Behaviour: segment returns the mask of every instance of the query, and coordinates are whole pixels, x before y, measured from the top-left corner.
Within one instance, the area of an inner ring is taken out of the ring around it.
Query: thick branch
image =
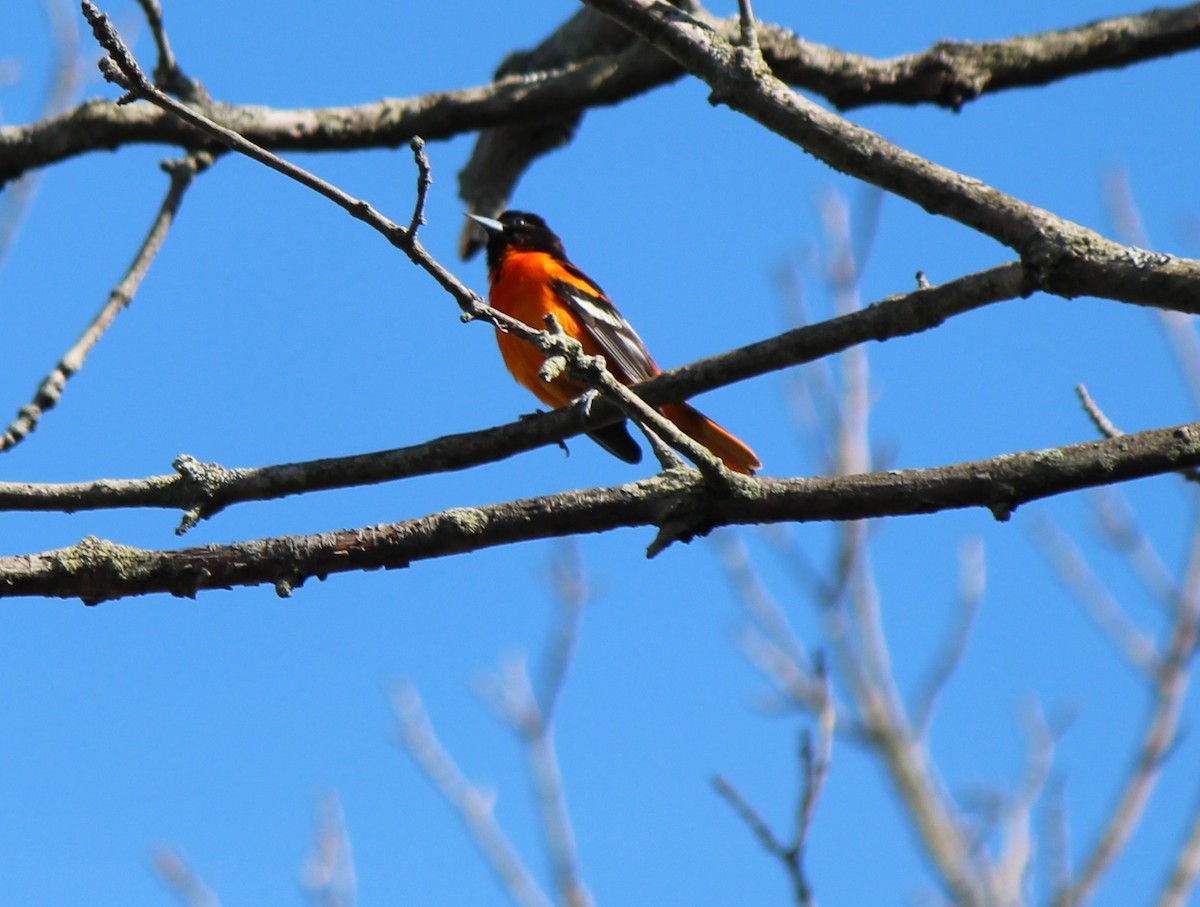
[[[842,110],[877,104],[935,104],[957,110],[966,102],[985,94],[1016,88],[1045,85],[1069,77],[1168,56],[1200,46],[1200,3],[1096,21],[1070,28],[984,42],[940,41],[921,52],[880,60],[814,44],[774,26],[760,26],[760,40],[765,58],[777,76],[791,85],[820,94]]]
[[[808,101],[773,75],[765,66],[749,64],[739,49],[703,22],[657,0],[586,0],[588,5],[606,12],[678,61],[713,88],[713,101],[724,103],[784,137],[833,168],[912,201],[932,213],[948,217],[1019,252],[1033,288],[1067,297],[1087,295],[1200,314],[1200,262],[1128,247],[919,156]]]
[[[990,42],[941,42],[922,52],[889,60],[877,60],[804,41],[784,28],[759,25],[759,38],[767,63],[790,85],[821,94],[843,109],[878,103],[933,103],[954,108],[977,95],[1016,87],[1045,84],[1064,77],[1156,58],[1200,46],[1200,3],[1096,22],[1075,28]],[[250,105],[204,104],[208,114],[260,145],[276,150],[330,151],[401,146],[417,135],[436,140],[484,129],[618,103],[678,78],[682,68],[652,48],[640,46],[609,56],[603,56],[543,72],[537,80],[514,75],[483,86],[349,107],[282,110]],[[119,108],[107,101],[91,99],[63,115],[22,126],[0,127],[0,186],[23,173],[76,155],[138,143],[169,144],[195,151],[208,143],[174,118],[144,107]],[[737,31],[736,18],[719,22],[731,39]]]
[[[720,525],[792,521],[845,520],[928,513],[954,508],[987,507],[1000,520],[1028,500],[1172,471],[1200,463],[1200,422],[1049,450],[1025,452],[949,466],[842,477],[782,480],[735,477],[718,495],[703,477],[692,471],[676,471],[627,485],[570,492],[474,508],[457,508],[414,520],[353,530],[171,551],[146,551],[89,537],[73,547],[44,553],[0,558],[0,596],[78,597],[89,603],[155,591],[190,597],[202,589],[274,583],[282,595],[309,577],[354,570],[405,567],[416,561],[522,541],[639,526],[688,526],[699,536]]]

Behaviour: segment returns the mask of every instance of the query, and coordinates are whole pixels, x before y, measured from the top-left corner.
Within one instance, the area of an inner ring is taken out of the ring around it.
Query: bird
[[[536,330],[544,330],[550,314],[564,333],[580,342],[586,355],[603,355],[609,372],[624,385],[637,384],[661,373],[640,337],[597,283],[568,259],[561,240],[539,215],[509,209],[496,218],[467,214],[487,232],[486,251],[490,306]],[[529,342],[497,328],[497,339],[503,361],[515,380],[551,408],[564,407],[588,391],[586,386],[562,373],[548,382],[540,376],[545,355]],[[748,475],[762,467],[759,458],[747,445],[685,402],[660,406],[662,415],[721,460],[729,470]],[[642,452],[623,421],[587,432],[603,449],[629,464],[640,463]]]

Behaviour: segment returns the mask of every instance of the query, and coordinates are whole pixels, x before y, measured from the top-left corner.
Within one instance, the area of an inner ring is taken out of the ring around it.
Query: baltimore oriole
[[[546,328],[546,316],[553,315],[562,331],[580,342],[588,355],[603,355],[610,373],[620,382],[631,386],[661,373],[640,338],[597,284],[567,259],[561,240],[538,215],[509,210],[496,219],[467,215],[489,231],[486,247],[490,289],[489,302],[496,309],[540,331]],[[527,341],[498,330],[497,339],[504,362],[516,380],[544,403],[555,408],[563,407],[584,393],[587,387],[562,375],[548,382],[539,377],[544,355]],[[749,474],[762,465],[756,455],[742,442],[686,403],[662,405],[660,412],[686,434],[709,449],[733,471]],[[642,453],[623,421],[587,433],[611,454],[629,463],[639,463]]]

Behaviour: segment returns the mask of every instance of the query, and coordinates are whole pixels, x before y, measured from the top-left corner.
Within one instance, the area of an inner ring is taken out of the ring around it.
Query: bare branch
[[[1151,598],[1170,613],[1177,607],[1179,596],[1178,586],[1151,542],[1136,520],[1121,496],[1115,489],[1101,489],[1089,497],[1103,539],[1128,562]]]
[[[866,736],[883,765],[931,863],[955,902],[966,907],[984,907],[988,880],[986,872],[972,860],[971,846],[954,802],[945,792],[936,767],[922,741],[914,734],[897,689],[883,628],[878,594],[870,561],[870,523],[862,519],[842,522],[837,528],[832,576],[818,605],[827,643],[849,693]],[[834,426],[834,467],[839,475],[861,474],[870,468],[869,416],[870,410],[869,365],[863,348],[850,348],[838,358],[840,397]],[[847,207],[839,198],[827,195],[821,210],[832,261],[828,280],[839,313],[859,309],[858,268]]]
[[[1092,398],[1083,384],[1078,384],[1075,389],[1085,411],[1099,433],[1105,437],[1112,438],[1121,436],[1124,432],[1115,425]],[[1200,482],[1200,469],[1180,470],[1180,475],[1189,481]],[[1160,312],[1160,316],[1165,317],[1173,313]],[[1190,317],[1174,313],[1185,320]]]
[[[915,693],[910,711],[914,730],[918,738],[925,739],[938,697],[960,663],[965,651],[981,605],[986,583],[986,572],[982,542],[976,538],[963,542],[959,548],[959,582],[954,611],[945,635],[927,673],[925,680]]]
[[[1200,875],[1200,797],[1192,807],[1190,826],[1185,838],[1177,852],[1175,860],[1159,898],[1156,902],[1156,907],[1187,907],[1192,892]]]
[[[762,633],[803,678],[815,679],[810,661],[788,623],[785,612],[771,594],[756,568],[742,539],[734,532],[718,532],[713,537],[720,562],[740,602]],[[801,694],[797,701],[817,703],[817,699]],[[791,684],[783,684],[780,689],[788,689]]]
[[[211,157],[202,153],[162,164],[170,179],[169,188],[149,231],[120,282],[111,291],[106,302],[80,337],[39,385],[30,403],[20,409],[17,417],[0,436],[0,452],[7,451],[19,443],[37,427],[43,415],[57,405],[68,381],[82,366],[86,357],[119,313],[131,303],[141,282],[158,252],[177,214],[184,195],[195,176],[211,165]]]
[[[53,79],[40,105],[39,119],[45,119],[59,114],[77,95],[83,82],[78,29],[72,4],[67,0],[43,0],[43,7],[50,24],[53,41],[54,59],[52,65]],[[40,180],[40,173],[27,173],[7,188],[0,200],[0,263],[2,263],[12,245],[36,194]]]
[[[737,789],[724,777],[716,775],[711,782],[718,795],[725,799],[760,841],[764,849],[774,856],[786,859],[787,847],[778,840],[769,826],[753,807],[745,800]]]
[[[877,104],[935,104],[955,110],[980,96],[1022,87],[1046,85],[1073,76],[1120,67],[1189,50],[1200,44],[1200,5],[1195,3],[1096,21],[1066,29],[1016,36],[1007,40],[976,42],[940,41],[923,51],[882,61],[801,40],[772,25],[760,30],[759,38],[768,61],[777,76],[792,85],[824,96],[842,111]]]
[[[835,714],[827,686],[823,705],[818,714],[816,744],[808,732],[802,733],[798,756],[803,777],[797,802],[792,840],[786,845],[776,836],[758,812],[727,779],[719,775],[711,780],[716,793],[726,800],[759,841],[763,848],[782,864],[790,880],[796,903],[804,907],[815,907],[816,902],[812,885],[807,873],[805,859],[808,835],[816,806],[829,770],[835,726]]]
[[[1024,775],[1005,810],[1001,825],[1002,843],[990,880],[994,903],[1002,905],[1019,905],[1026,902],[1025,893],[1034,858],[1033,813],[1048,780],[1053,761],[1055,735],[1047,725],[1039,707],[1035,704],[1029,708],[1022,722],[1026,744],[1026,765]]]
[[[554,739],[552,717],[543,711],[533,692],[523,656],[508,662],[496,676],[490,677],[483,691],[498,713],[519,736],[526,752],[543,834],[550,860],[552,873],[561,903],[569,907],[585,907],[592,904],[592,899],[581,879],[573,828],[566,804],[565,788]],[[552,651],[547,657],[552,660],[569,657]],[[554,689],[552,701],[556,700],[559,691]]]
[[[796,880],[796,890],[801,902],[815,904],[810,883],[804,870],[804,857],[816,807],[830,769],[833,743],[836,727],[836,713],[827,678],[822,667],[821,674],[826,683],[822,706],[818,715],[816,740],[814,744],[810,734],[802,739],[801,758],[804,769],[804,777],[801,800],[797,812],[795,844],[796,860],[799,870]]]
[[[578,542],[574,537],[561,541],[551,565],[551,584],[558,606],[554,633],[546,651],[537,700],[544,721],[552,722],[557,704],[578,639],[583,611],[591,596]]]
[[[1018,251],[1027,268],[1028,288],[1065,296],[1090,295],[1153,307],[1200,312],[1200,262],[1127,248],[1085,228],[905,150],[811,102],[763,69],[744,65],[735,46],[698,20],[649,0],[586,0],[589,6],[608,13],[709,84],[715,102],[724,103],[785,138],[837,170],[915,202],[929,212],[945,216]]]
[[[749,662],[759,670],[789,704],[807,710],[823,722],[829,710],[829,724],[854,742],[861,744],[865,742],[863,731],[856,719],[848,715],[831,690],[818,659],[810,659],[790,626],[784,611],[768,590],[740,537],[733,532],[723,531],[713,535],[720,562],[740,602],[752,621],[750,628],[738,634],[739,647]]]
[[[137,0],[146,18],[158,52],[158,59],[153,74],[155,84],[167,92],[173,94],[186,100],[205,103],[209,101],[208,95],[200,83],[186,76],[179,65],[170,46],[164,25],[162,9],[159,0]]]
[[[177,852],[166,848],[160,848],[153,854],[152,863],[155,875],[166,890],[172,894],[183,907],[219,907],[220,903],[214,892],[194,873]]]
[[[1119,436],[1124,433],[1112,423],[1092,398],[1083,384],[1079,384],[1074,388],[1086,413],[1099,433],[1105,437],[1110,438]]]
[[[428,156],[424,150],[424,140],[419,137],[415,137],[411,140],[410,145],[418,171],[414,209],[408,229],[409,236],[415,238],[418,229],[427,222],[424,213],[429,190],[432,184],[431,165]]]
[[[940,42],[922,52],[882,61],[803,40],[784,28],[760,25],[756,32],[768,63],[780,78],[796,87],[823,95],[842,109],[881,103],[932,103],[954,109],[982,94],[1053,82],[1063,78],[1165,56],[1200,45],[1200,3],[1103,20],[1064,30],[989,42]],[[679,78],[683,70],[650,46],[619,43],[606,54],[606,45],[592,45],[599,53],[561,54],[537,65],[540,77],[531,80],[522,68],[486,86],[351,107],[285,111],[215,104],[248,138],[271,149],[319,151],[398,147],[417,135],[439,140],[489,127],[559,116],[558,132],[540,140],[544,150],[562,143],[583,109],[618,103]],[[192,150],[193,135],[157,111],[118,107],[92,100],[64,115],[23,127],[0,127],[0,185],[26,171],[93,150],[114,148],[133,143],[175,144]],[[499,204],[529,161],[520,158],[506,164],[509,175],[491,204]],[[732,40],[738,33],[738,21],[707,18],[711,25]],[[464,199],[484,210],[486,198],[464,188]]]
[[[739,39],[742,46],[756,62],[762,63],[762,54],[757,35],[757,22],[753,11],[752,0],[738,0],[739,18]]]
[[[1035,520],[1031,527],[1031,534],[1039,550],[1047,560],[1063,585],[1069,590],[1103,634],[1107,636],[1128,664],[1144,676],[1153,676],[1160,668],[1159,658],[1153,644],[1127,616],[1121,606],[1094,574],[1075,546],[1049,519],[1043,516]]]
[[[1200,462],[1200,423],[1127,435],[1120,438],[928,469],[900,470],[846,477],[783,479],[742,477],[718,495],[702,475],[676,471],[626,485],[570,492],[479,507],[453,509],[419,519],[360,529],[172,551],[146,551],[89,537],[68,548],[37,554],[0,557],[0,596],[78,597],[90,602],[157,591],[190,596],[202,589],[271,583],[284,595],[307,577],[364,569],[402,567],[418,560],[527,540],[610,530],[622,526],[658,526],[666,518],[702,534],[720,525],[786,521],[851,520],[982,505],[1003,520],[1020,504],[1047,496],[1167,472]]]
[[[315,907],[354,907],[356,900],[357,882],[349,835],[346,828],[342,808],[337,797],[332,795],[322,799],[318,804],[316,823],[310,854],[304,865],[301,875],[301,885]]]
[[[1072,907],[1085,901],[1134,833],[1161,774],[1163,762],[1175,742],[1189,677],[1189,665],[1196,648],[1200,619],[1200,530],[1193,534],[1191,554],[1186,579],[1175,609],[1174,622],[1164,649],[1159,656],[1159,667],[1152,677],[1151,709],[1131,767],[1105,824],[1083,861],[1077,876],[1070,885],[1058,890],[1051,901],[1052,907]]]
[[[305,492],[375,483],[472,467],[552,443],[620,418],[620,410],[599,399],[589,408],[574,406],[530,417],[497,428],[446,436],[425,443],[389,451],[256,468],[228,469],[182,456],[175,461],[176,474],[141,479],[52,484],[0,483],[0,510],[77,511],[118,507],[159,507],[185,510],[181,533],[230,505],[253,500],[268,500]],[[633,388],[645,401],[656,406],[798,362],[807,362],[856,343],[911,334],[936,326],[955,314],[1013,297],[1019,292],[1020,267],[1006,265],[941,285],[891,297],[858,312],[799,329],[664,373]],[[535,333],[517,323],[526,334]]]
[[[545,666],[540,696],[535,694],[522,656],[509,660],[496,674],[487,676],[483,692],[495,710],[518,735],[525,748],[545,842],[557,891],[564,907],[589,907],[594,902],[581,879],[573,827],[567,807],[565,789],[555,743],[553,717],[578,636],[583,606],[588,597],[577,550],[555,560],[558,621],[544,657]],[[566,542],[562,551],[572,550],[574,546]]]
[[[1128,172],[1122,167],[1107,173],[1104,183],[1104,194],[1108,215],[1118,239],[1129,244],[1143,248],[1153,248],[1134,197]],[[1200,406],[1200,342],[1193,319],[1176,312],[1159,311],[1159,321],[1195,405]],[[1193,480],[1200,480],[1200,476],[1188,476]]]
[[[520,907],[552,907],[552,903],[541,890],[495,819],[492,799],[470,784],[436,736],[415,689],[406,684],[393,690],[392,701],[399,723],[402,744],[463,821],[472,839],[506,891]]]

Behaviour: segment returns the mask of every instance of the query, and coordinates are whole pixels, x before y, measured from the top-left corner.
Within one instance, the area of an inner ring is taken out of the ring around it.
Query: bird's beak
[[[498,220],[492,218],[484,217],[467,212],[466,216],[477,223],[490,232],[501,233],[504,231],[504,225]]]

